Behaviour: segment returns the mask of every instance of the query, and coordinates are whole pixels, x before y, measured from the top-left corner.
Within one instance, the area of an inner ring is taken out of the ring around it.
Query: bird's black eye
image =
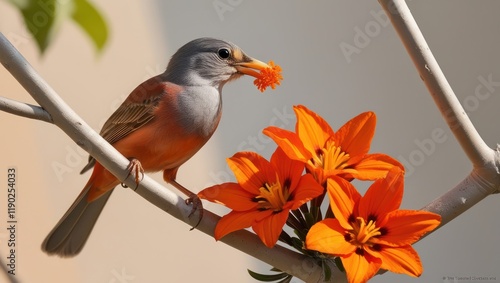
[[[230,52],[229,50],[225,48],[222,48],[218,50],[218,54],[220,58],[225,59],[229,58],[230,56]]]

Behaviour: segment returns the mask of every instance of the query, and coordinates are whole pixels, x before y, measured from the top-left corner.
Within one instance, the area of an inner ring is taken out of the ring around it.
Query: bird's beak
[[[236,63],[234,65],[238,72],[255,77],[259,77],[260,73],[258,72],[266,68],[270,67],[269,65],[261,61],[251,58],[249,58],[249,61],[242,62]]]

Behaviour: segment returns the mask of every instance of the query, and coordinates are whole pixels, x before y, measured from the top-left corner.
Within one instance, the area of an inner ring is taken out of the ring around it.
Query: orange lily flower
[[[418,255],[411,245],[425,234],[438,226],[441,219],[439,215],[424,211],[398,210],[403,194],[403,185],[404,173],[396,166],[387,174],[386,178],[377,180],[372,184],[363,197],[358,192],[351,183],[341,178],[334,176],[327,181],[327,189],[335,219],[326,219],[313,225],[306,237],[306,248],[340,257],[346,271],[348,282],[365,282],[375,275],[380,268],[397,273],[401,273],[416,277],[422,274],[422,266]]]
[[[315,180],[311,174],[303,174],[305,164],[289,159],[279,147],[268,161],[255,152],[238,152],[232,157],[227,159],[229,166],[236,176],[237,183],[231,182],[213,186],[203,190],[197,195],[201,198],[222,204],[232,209],[230,213],[222,217],[217,224],[214,235],[217,240],[234,231],[249,227],[253,229],[267,247],[273,247],[276,243],[288,218],[289,211],[297,209],[303,204],[321,194],[324,190]]]
[[[272,126],[265,128],[263,132],[274,140],[286,153],[292,159],[304,162],[309,171],[313,173],[320,184],[324,185],[328,177],[336,175],[348,179],[372,180],[383,178],[392,167],[397,166],[403,169],[402,165],[396,160],[385,154],[367,154],[375,131],[376,119],[375,113],[371,112],[362,113],[349,121],[335,133],[324,119],[304,106],[300,105],[293,108],[297,117],[296,133]]]

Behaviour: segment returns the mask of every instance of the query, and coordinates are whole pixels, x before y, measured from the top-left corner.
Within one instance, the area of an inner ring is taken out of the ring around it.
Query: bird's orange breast
[[[151,121],[153,122],[140,128],[121,140],[115,143],[114,147],[127,158],[135,158],[140,161],[145,171],[161,171],[177,167],[186,161],[191,157],[205,144],[208,139],[194,134],[187,134],[184,129],[180,128],[173,124],[168,126],[159,127],[155,125],[159,121]]]

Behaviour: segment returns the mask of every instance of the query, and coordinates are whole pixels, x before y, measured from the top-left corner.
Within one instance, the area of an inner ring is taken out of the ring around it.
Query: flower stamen
[[[347,167],[347,162],[350,158],[349,154],[342,150],[340,146],[335,146],[335,142],[328,142],[325,148],[321,148],[316,149],[315,154],[309,161],[309,165],[311,165],[314,167],[319,168],[330,171],[335,170],[341,170]]]
[[[342,150],[340,146],[335,146],[333,142],[329,144],[328,143],[326,151],[327,153],[324,158],[324,166],[323,168],[327,170],[336,170],[343,169],[347,166],[347,162],[350,158],[349,154]]]
[[[357,217],[355,222],[352,224],[353,230],[348,231],[344,238],[354,245],[358,246],[359,249],[366,245],[371,246],[373,245],[370,240],[374,237],[380,236],[382,234],[379,227],[376,227],[375,221],[371,220],[367,223],[365,221],[362,217]]]
[[[290,195],[287,187],[282,187],[279,182],[272,184],[265,183],[259,190],[260,194],[253,199],[258,202],[260,210],[265,210],[270,209],[276,212],[280,212],[289,199]]]

